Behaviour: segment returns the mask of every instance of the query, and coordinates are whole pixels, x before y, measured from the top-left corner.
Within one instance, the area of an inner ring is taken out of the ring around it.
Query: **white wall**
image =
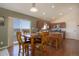
[[[79,22],[78,23],[79,19],[78,12],[77,8],[74,8],[73,10],[68,13],[64,15],[60,18],[56,19],[57,20],[52,21],[52,23],[65,22],[66,22],[66,38],[76,39],[79,40],[78,36],[79,38],[78,34],[78,30],[77,25]]]

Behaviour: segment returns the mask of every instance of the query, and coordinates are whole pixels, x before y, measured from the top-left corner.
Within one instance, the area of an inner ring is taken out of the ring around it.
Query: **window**
[[[13,22],[13,28],[16,29],[31,29],[31,22],[27,20],[16,19],[16,17]]]

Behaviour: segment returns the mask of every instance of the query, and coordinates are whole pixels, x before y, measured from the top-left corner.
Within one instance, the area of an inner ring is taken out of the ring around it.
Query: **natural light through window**
[[[16,29],[30,29],[31,27],[31,22],[27,20],[23,20],[19,19],[21,20],[17,19],[14,19],[13,23],[13,27]]]

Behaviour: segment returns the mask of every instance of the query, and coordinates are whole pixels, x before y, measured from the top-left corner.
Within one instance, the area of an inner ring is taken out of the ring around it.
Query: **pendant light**
[[[29,10],[32,12],[37,12],[39,10],[36,8],[36,4],[34,3],[32,3],[32,8]]]

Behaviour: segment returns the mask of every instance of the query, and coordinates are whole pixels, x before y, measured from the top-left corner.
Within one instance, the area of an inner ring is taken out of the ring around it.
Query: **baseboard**
[[[72,40],[79,40],[79,39],[67,38],[65,39]]]
[[[5,47],[1,47],[0,50],[5,49],[11,47],[11,46],[3,46]],[[16,42],[14,42],[12,46],[17,44],[18,44],[17,40]]]
[[[1,47],[0,50],[8,48],[10,46],[3,46],[5,47]]]

